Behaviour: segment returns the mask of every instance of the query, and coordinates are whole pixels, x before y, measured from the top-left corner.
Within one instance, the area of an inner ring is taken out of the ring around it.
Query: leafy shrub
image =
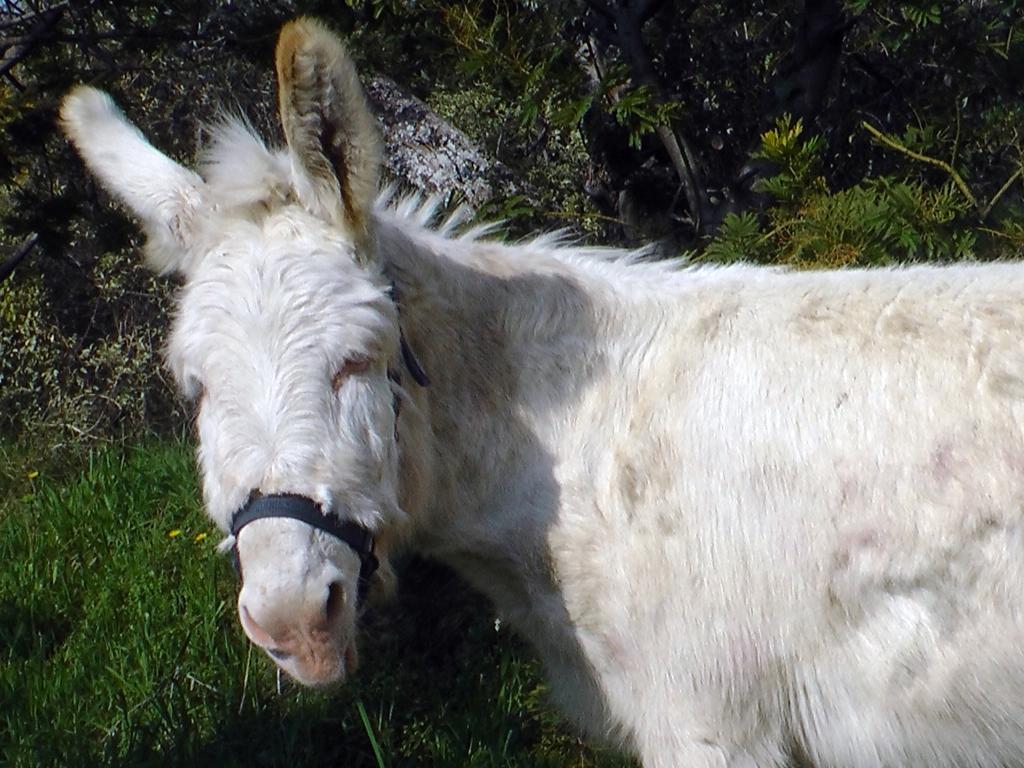
[[[846,189],[831,191],[819,167],[823,140],[818,136],[805,137],[802,124],[783,116],[773,129],[764,133],[757,157],[773,165],[775,173],[755,186],[769,200],[762,216],[751,212],[727,215],[717,236],[702,253],[703,259],[721,262],[745,261],[788,265],[803,268],[833,268],[851,266],[869,266],[928,260],[946,261],[1001,258],[1014,254],[1024,230],[1024,217],[1012,211],[992,226],[977,215],[976,200],[950,177],[931,184],[916,178],[899,179],[889,175],[866,179]],[[894,140],[894,144],[907,149],[905,143]],[[920,135],[916,136],[919,144],[926,143]]]
[[[90,304],[90,317],[85,327],[71,327],[61,315],[59,302],[41,274],[28,273],[0,283],[0,405],[0,433],[44,438],[55,447],[137,434],[148,427],[182,423],[184,416],[160,365],[165,321],[170,304],[168,283],[152,276],[145,268],[118,254],[103,253],[89,274],[90,290],[82,300]]]

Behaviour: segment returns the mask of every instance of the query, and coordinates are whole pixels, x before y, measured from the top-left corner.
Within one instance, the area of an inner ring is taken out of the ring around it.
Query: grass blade
[[[364,705],[361,700],[357,700],[356,705],[362,722],[374,753],[378,768],[387,768],[379,745],[370,722]]]

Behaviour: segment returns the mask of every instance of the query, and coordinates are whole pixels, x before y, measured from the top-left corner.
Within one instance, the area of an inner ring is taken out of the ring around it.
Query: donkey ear
[[[313,212],[348,230],[357,240],[365,237],[378,186],[382,154],[382,145],[377,122],[369,108],[354,66],[340,40],[324,26],[312,19],[301,18],[287,24],[281,32],[276,49],[276,65],[279,88],[279,108],[284,131],[291,152],[296,191],[301,201]]]
[[[136,127],[131,124],[107,94],[91,87],[78,86],[64,98],[60,112],[62,128],[89,168],[105,188],[127,205],[142,222],[148,235],[147,256],[151,267],[162,273],[184,269],[188,249],[192,243],[195,214],[201,203],[204,182],[197,174],[183,167],[153,147]]]

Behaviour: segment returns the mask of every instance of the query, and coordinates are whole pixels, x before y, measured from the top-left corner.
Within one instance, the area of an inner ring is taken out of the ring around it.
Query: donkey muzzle
[[[237,541],[238,534],[247,525],[255,520],[271,518],[285,518],[297,520],[337,538],[349,546],[360,559],[359,588],[359,601],[363,599],[370,579],[379,567],[379,561],[375,554],[375,542],[373,534],[365,527],[351,520],[343,520],[336,514],[326,514],[317,502],[307,497],[295,494],[277,494],[263,495],[254,490],[246,503],[232,515],[230,531],[235,540],[231,551],[232,563],[239,579],[243,579]]]

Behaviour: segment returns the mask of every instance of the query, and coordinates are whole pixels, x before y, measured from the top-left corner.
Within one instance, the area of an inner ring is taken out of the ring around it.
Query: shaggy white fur
[[[458,221],[430,232],[433,203],[372,206],[367,190],[379,167],[379,142],[341,43],[312,21],[289,24],[278,56],[289,148],[271,153],[239,122],[222,126],[198,176],[153,150],[104,95],[81,87],[67,97],[62,114],[67,131],[90,167],[143,220],[154,266],[185,275],[167,357],[184,393],[199,396],[199,454],[207,510],[223,528],[252,489],[304,494],[376,531],[382,553],[404,544],[454,565],[532,643],[544,661],[557,702],[587,733],[621,744],[648,766],[780,766],[792,759],[824,767],[1024,765],[1024,266],[1005,264],[795,274],[744,266],[695,269],[646,262],[635,254],[570,247],[555,236],[511,246],[453,234]],[[238,535],[245,582],[238,600],[243,628],[283,668],[310,685],[339,680],[355,665],[355,555],[345,545],[294,520],[258,520]],[[399,325],[431,378],[430,387],[391,385],[385,368],[400,365]],[[394,392],[405,400],[395,432]],[[394,282],[402,299],[397,310],[387,288]]]

